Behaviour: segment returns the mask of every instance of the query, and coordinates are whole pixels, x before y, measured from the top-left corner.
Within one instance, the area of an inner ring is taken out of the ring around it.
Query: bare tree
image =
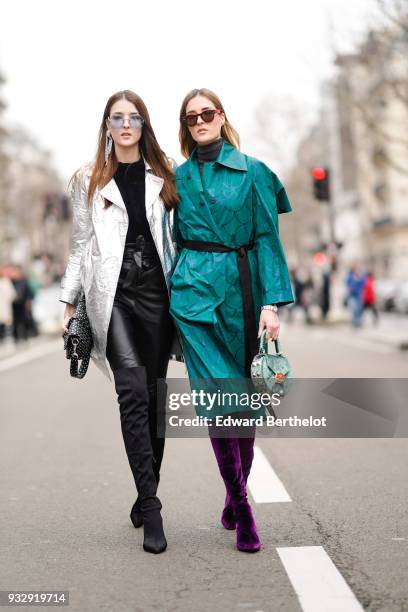
[[[311,127],[315,114],[311,108],[295,99],[271,94],[264,96],[259,102],[255,109],[253,130],[251,136],[252,148],[258,151],[258,155],[268,163],[277,168],[279,172],[283,173],[291,167],[299,144]]]
[[[408,175],[408,101],[408,5],[406,1],[398,0],[376,0],[383,15],[384,23],[382,28],[368,33],[367,37],[357,53],[350,55],[338,55],[336,63],[342,67],[352,67],[348,77],[339,79],[343,97],[347,93],[350,106],[355,110],[376,144],[373,153],[376,163],[388,165],[401,174]],[[388,120],[392,116],[394,121]]]
[[[9,161],[6,149],[7,132],[3,125],[3,115],[6,105],[1,95],[1,91],[5,81],[3,76],[0,72],[0,257],[3,251],[7,227],[8,205],[6,196],[8,184],[8,167]]]

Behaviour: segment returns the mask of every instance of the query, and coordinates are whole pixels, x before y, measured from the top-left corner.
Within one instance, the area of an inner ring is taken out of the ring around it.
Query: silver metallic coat
[[[78,170],[71,183],[70,193],[73,209],[73,218],[69,258],[65,273],[62,278],[59,301],[76,305],[83,287],[85,294],[87,313],[91,326],[94,342],[91,357],[98,368],[112,381],[106,358],[107,335],[117,284],[122,263],[128,224],[128,214],[116,181],[112,178],[101,190],[96,188],[91,207],[87,203],[87,193],[92,169],[89,163]],[[161,262],[168,290],[170,278],[176,263],[177,255],[173,211],[167,211],[159,195],[163,184],[163,179],[154,175],[149,164],[145,161],[146,168],[145,197],[146,215]],[[176,328],[170,357],[183,362],[181,341]],[[113,204],[104,210],[104,198]]]

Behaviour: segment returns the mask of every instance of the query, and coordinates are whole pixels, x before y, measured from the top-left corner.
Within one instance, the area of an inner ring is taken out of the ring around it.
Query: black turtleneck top
[[[197,158],[199,165],[200,172],[202,175],[203,163],[206,162],[213,161],[217,158],[222,146],[223,142],[223,138],[221,136],[219,139],[213,142],[203,145],[197,144]]]
[[[130,163],[118,162],[118,167],[114,177],[119,189],[126,207],[129,219],[129,224],[126,239],[126,243],[135,242],[138,235],[143,235],[146,241],[153,241],[148,220],[147,222],[145,203],[145,166],[142,156],[139,161]]]

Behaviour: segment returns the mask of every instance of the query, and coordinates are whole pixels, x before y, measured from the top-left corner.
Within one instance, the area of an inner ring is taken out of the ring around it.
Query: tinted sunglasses
[[[205,123],[209,123],[214,120],[215,115],[223,112],[219,109],[207,109],[200,113],[194,114],[188,114],[181,118],[183,123],[190,127],[196,125],[200,116]]]
[[[110,127],[115,129],[123,127],[125,122],[126,116],[119,114],[115,114],[111,116],[113,117],[109,117],[109,123]],[[145,120],[141,116],[135,113],[129,115],[129,127],[133,129],[139,128],[143,126]]]

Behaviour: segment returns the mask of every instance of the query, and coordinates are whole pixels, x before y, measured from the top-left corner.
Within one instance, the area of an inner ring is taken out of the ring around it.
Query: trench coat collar
[[[203,186],[203,183],[199,168],[197,157],[197,147],[195,147],[186,162],[180,167],[179,178],[181,178],[186,189],[193,201],[199,200],[202,201],[206,200],[206,191]],[[239,151],[224,139],[219,153],[215,161],[211,164],[206,164],[215,169],[217,168],[224,167],[239,171],[248,171],[246,156]],[[203,170],[204,174],[210,168],[204,168]]]
[[[214,163],[220,165],[236,170],[241,171],[247,171],[248,169],[246,159],[244,154],[237,149],[231,145],[223,138],[223,144],[217,157]],[[189,160],[197,164],[197,147],[195,147],[190,156]]]
[[[146,172],[145,175],[145,199],[146,215],[149,216],[150,210],[161,191],[164,181],[164,179],[153,174],[153,171],[150,165],[142,155],[145,165]],[[124,202],[118,186],[113,176],[108,183],[100,190],[100,194],[109,201],[126,211],[126,206]]]
[[[204,186],[197,159],[197,148],[195,148],[186,162],[182,167],[179,177],[182,181],[184,186],[192,201],[201,205],[207,205],[207,210],[208,214],[207,219],[215,234],[218,236],[221,243],[223,238],[219,235],[219,231],[212,217],[211,210],[211,195]],[[247,172],[248,168],[245,156],[224,139],[219,154],[212,164],[206,164],[203,169],[204,183],[206,183],[205,177],[209,178],[209,183],[214,187],[219,184],[220,176],[217,177],[217,172],[216,168],[224,167],[238,171],[242,171]],[[209,174],[211,172],[211,179]]]

